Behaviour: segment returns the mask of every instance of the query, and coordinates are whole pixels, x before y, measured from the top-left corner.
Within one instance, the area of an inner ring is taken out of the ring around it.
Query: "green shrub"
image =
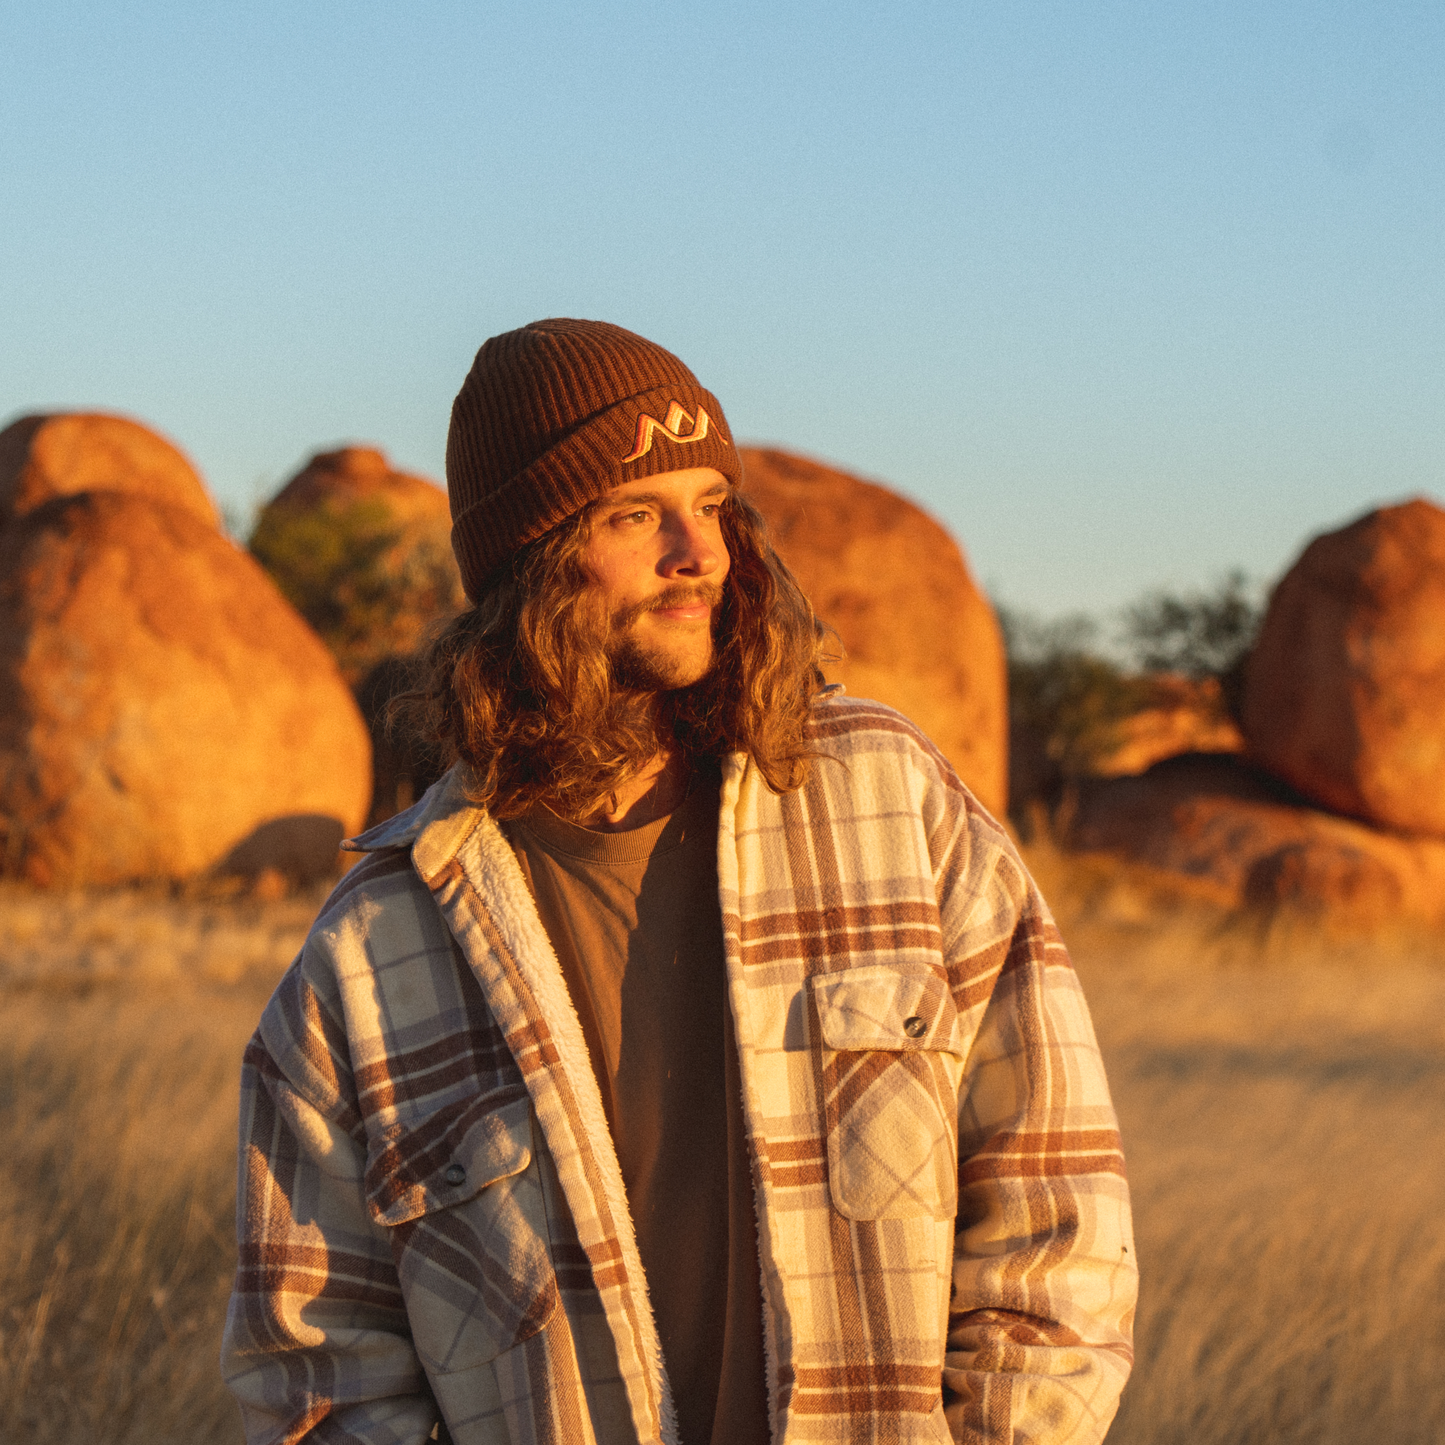
[[[454,560],[443,544],[425,539],[406,545],[388,507],[381,501],[361,501],[342,508],[329,505],[306,509],[270,508],[263,511],[249,541],[249,549],[289,600],[329,646],[353,685],[380,657],[411,650],[423,625],[456,609],[461,600]]]
[[[1105,645],[1098,622],[1082,613],[1046,622],[1003,606],[998,607],[1008,658],[1012,807],[1019,816],[1033,799],[1057,798],[1067,780],[1088,776],[1119,746],[1121,724],[1132,715],[1159,702],[1161,673],[1181,674],[1196,681],[1218,678],[1226,706],[1237,718],[1245,661],[1263,615],[1258,589],[1238,570],[1229,573],[1212,590],[1181,593],[1154,591],[1123,610],[1114,647]]]
[[[1219,679],[1227,706],[1237,719],[1239,715],[1245,664],[1263,619],[1264,607],[1259,587],[1237,568],[1221,578],[1212,590],[1178,594],[1157,590],[1124,609],[1121,628],[1124,645],[1141,672],[1174,672],[1199,680],[1211,677]]]
[[[1004,607],[998,608],[1008,659],[1010,728],[1015,747],[1041,749],[1050,764],[1066,777],[1091,773],[1094,762],[1117,746],[1119,723],[1148,704],[1153,693],[1146,679],[1128,673],[1097,651],[1098,624],[1081,613],[1046,623]]]

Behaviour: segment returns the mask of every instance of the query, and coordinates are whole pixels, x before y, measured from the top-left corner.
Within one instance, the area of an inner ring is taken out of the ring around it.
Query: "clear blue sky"
[[[449,402],[482,339],[542,315],[601,316],[677,350],[722,399],[737,435],[802,449],[897,486],[951,526],[985,584],[1010,603],[1044,613],[1111,608],[1150,588],[1203,586],[1233,564],[1272,577],[1308,536],[1379,502],[1421,492],[1445,501],[1445,7],[1432,3],[796,3],[687,5],[416,3],[0,3],[0,422],[26,410],[95,407],[136,414],[182,443],[222,500],[240,509],[276,487],[313,450],[349,439],[379,442],[402,464],[440,479]]]

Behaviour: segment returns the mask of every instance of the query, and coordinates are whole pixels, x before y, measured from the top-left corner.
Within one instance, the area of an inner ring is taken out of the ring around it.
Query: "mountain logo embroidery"
[[[708,435],[710,420],[705,410],[699,406],[695,418],[675,401],[670,404],[663,423],[645,413],[638,418],[633,451],[622,459],[623,464],[634,462],[650,451],[655,432],[660,431],[671,441],[682,444],[700,441]],[[690,427],[689,432],[685,434],[679,429],[684,422]]]

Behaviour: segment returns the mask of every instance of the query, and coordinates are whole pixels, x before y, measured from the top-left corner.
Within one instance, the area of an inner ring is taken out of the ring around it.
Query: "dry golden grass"
[[[1445,938],[1344,938],[1305,920],[1223,918],[1144,870],[1122,870],[1037,849],[1029,859],[1053,900],[1089,996],[1121,1121],[1133,1192],[1142,1278],[1135,1372],[1109,1439],[1115,1445],[1244,1445],[1436,1442],[1445,1437],[1445,1182]]]
[[[234,1258],[235,1112],[240,1054],[275,979],[298,945],[319,899],[312,897],[271,904],[166,898],[141,892],[52,897],[7,887],[0,891],[0,1021],[5,1039],[0,1078],[0,1441],[157,1445],[238,1440],[240,1418],[219,1380],[216,1355]]]
[[[1435,1442],[1445,1436],[1445,1240],[1438,1224],[1445,1204],[1445,1155],[1439,1133],[1445,1106],[1445,974],[1399,966],[1369,978],[1337,967],[1318,972],[1104,982],[1103,960],[1084,963],[1116,1092],[1134,1192],[1143,1279],[1136,1373],[1111,1439],[1137,1445],[1176,1442]]]
[[[1117,1445],[1233,1445],[1436,1440],[1445,1435],[1445,1171],[1445,941],[1343,941],[1219,916],[1143,873],[1121,873],[1035,849],[1030,854],[1071,940],[1093,1006],[1126,1136],[1145,1282],[1138,1329],[1139,1363],[1110,1439]],[[35,1445],[202,1445],[239,1438],[239,1420],[218,1379],[216,1357],[231,1269],[235,1084],[239,1055],[273,980],[296,945],[316,898],[267,905],[122,894],[66,899],[0,890],[0,1007],[6,1042],[0,1080],[0,1440]]]

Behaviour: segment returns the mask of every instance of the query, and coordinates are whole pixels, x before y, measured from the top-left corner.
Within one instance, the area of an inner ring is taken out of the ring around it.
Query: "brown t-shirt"
[[[700,777],[682,806],[669,817],[627,832],[601,833],[572,824],[541,808],[503,826],[531,889],[577,1009],[618,1153],[678,1414],[682,1445],[764,1445],[769,1440],[755,1215],[741,1106],[741,1085],[727,999],[716,862],[718,783]]]

